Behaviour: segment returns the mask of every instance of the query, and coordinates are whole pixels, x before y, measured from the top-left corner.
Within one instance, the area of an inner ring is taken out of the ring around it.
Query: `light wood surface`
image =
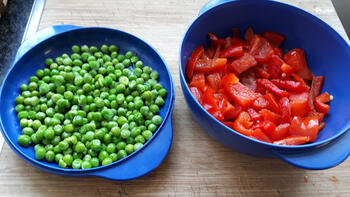
[[[0,155],[0,196],[7,196],[294,196],[350,196],[350,160],[346,161],[337,167],[322,171],[311,171],[295,168],[277,159],[256,158],[234,152],[224,147],[209,137],[193,119],[184,100],[179,81],[178,68],[178,56],[179,48],[182,37],[190,23],[195,19],[199,10],[206,0],[187,1],[183,0],[154,0],[150,1],[132,0],[125,1],[107,0],[48,0],[46,5],[40,26],[42,28],[59,24],[71,24],[85,26],[104,26],[120,29],[136,35],[150,43],[159,51],[170,67],[175,82],[176,98],[173,120],[174,128],[174,139],[170,153],[161,165],[154,171],[148,175],[137,180],[126,182],[118,182],[110,181],[99,178],[77,178],[63,177],[42,172],[26,163],[13,153],[6,143]],[[303,8],[317,15],[333,26],[341,35],[346,36],[344,31],[332,5],[330,0],[310,0],[298,1],[288,0],[288,2]]]

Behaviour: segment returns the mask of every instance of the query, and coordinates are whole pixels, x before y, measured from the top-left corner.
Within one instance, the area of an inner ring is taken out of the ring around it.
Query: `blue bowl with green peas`
[[[22,44],[18,51],[15,62],[5,77],[0,90],[0,104],[3,108],[0,112],[0,129],[6,141],[16,154],[35,167],[54,174],[69,176],[97,176],[113,180],[128,180],[137,178],[154,170],[165,158],[171,146],[172,140],[172,114],[174,102],[174,86],[170,72],[161,56],[152,47],[142,40],[128,33],[113,29],[92,27],[87,28],[65,25],[51,27],[38,32]]]

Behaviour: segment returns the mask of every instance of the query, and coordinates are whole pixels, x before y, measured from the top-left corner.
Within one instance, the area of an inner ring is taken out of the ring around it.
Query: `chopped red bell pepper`
[[[267,65],[268,71],[269,75],[270,73],[271,78],[276,79],[277,77],[277,79],[281,78],[283,72],[281,68],[281,67],[284,63],[284,62],[280,57],[276,55],[272,55],[272,56]]]
[[[281,140],[289,136],[289,132],[290,124],[288,123],[283,123],[285,124],[281,124],[276,127],[275,132],[270,136],[271,140],[276,141]]]
[[[282,113],[281,112],[280,106],[278,101],[272,93],[268,93],[264,95],[263,98],[268,101],[269,104],[269,108],[274,112],[278,114]]]
[[[208,33],[209,38],[210,40],[210,44],[212,47],[216,47],[217,45],[221,45],[225,44],[223,40],[218,37],[218,36],[213,33]]]
[[[220,73],[216,72],[217,73],[212,73],[208,75],[207,74],[206,80],[207,78],[208,83],[210,86],[211,87],[215,90],[217,91],[218,90],[221,88],[221,77]]]
[[[261,129],[256,129],[252,131],[250,136],[248,136],[257,140],[263,141],[269,143],[271,143],[271,141],[269,137],[263,132],[262,133]]]
[[[215,59],[206,60],[202,59],[199,59],[196,64],[194,70],[200,72],[209,73],[211,72],[220,70],[224,68],[226,64],[227,60],[226,58],[219,58]]]
[[[319,124],[317,117],[308,117],[303,120],[302,119],[300,116],[294,116],[291,122],[290,131],[290,135],[293,136],[306,136],[310,137],[310,141],[315,141],[317,137]]]
[[[310,141],[310,137],[306,136],[290,136],[286,138],[278,141],[274,141],[273,144],[280,145],[299,145],[304,144]]]
[[[235,107],[231,104],[226,96],[227,95],[225,95],[221,93],[215,93],[214,96],[215,100],[217,105],[224,117],[224,118],[229,119],[230,119],[230,115],[235,111]],[[227,118],[226,117],[227,115]]]
[[[238,44],[236,45],[235,45],[228,47],[221,51],[220,55],[218,56],[221,58],[237,58],[243,56],[244,53],[243,44]]]
[[[245,53],[244,55],[237,59],[236,59],[229,64],[228,66],[234,73],[239,74],[243,72],[256,65],[257,65],[257,62],[254,57],[249,54],[250,53]]]
[[[193,76],[192,80],[191,81],[190,86],[194,86],[200,88],[200,89],[204,89],[205,85],[206,87],[205,81],[205,77],[203,73],[195,73]]]
[[[253,108],[256,110],[260,110],[265,108],[269,108],[270,103],[269,105],[269,103],[264,97],[260,96],[253,102],[252,107]]]
[[[232,73],[230,74],[229,74],[223,77],[222,79],[222,83],[224,86],[228,86],[226,85],[231,84],[239,82],[239,80],[236,76],[236,75]]]
[[[248,113],[244,111],[242,111],[234,122],[233,127],[236,131],[242,134],[249,136],[251,135],[252,131],[250,128],[252,126],[253,122],[252,122]]]
[[[201,105],[202,102],[202,94],[201,90],[196,87],[191,87],[189,88],[192,94]]]
[[[283,97],[288,97],[289,95],[289,93],[283,90],[282,90],[275,85],[275,84],[270,81],[266,79],[257,79],[257,83],[261,85],[268,90],[278,96]]]
[[[284,90],[290,91],[293,92],[304,92],[308,90],[308,88],[300,83],[300,82],[293,81],[291,80],[273,79],[270,81],[275,84],[278,87]]]
[[[262,115],[264,121],[270,121],[274,123],[275,125],[279,125],[281,121],[281,116],[278,114],[271,111],[267,109],[263,109],[258,112]]]
[[[329,93],[325,92],[326,93],[321,94],[318,96],[316,98],[314,102],[315,107],[317,111],[322,113],[327,114],[330,108],[328,104],[325,104],[331,101],[331,97]]]
[[[252,108],[248,108],[247,111],[250,116],[252,120],[256,121],[257,120],[261,120],[262,118],[261,114],[256,111]]]
[[[246,31],[244,36],[245,40],[249,43],[251,42],[254,36],[254,32],[252,28],[250,26]]]
[[[320,124],[322,122],[325,115],[324,113],[314,111],[310,111],[307,115],[307,117],[316,117]]]
[[[239,82],[236,83],[224,84],[223,85],[226,92],[233,100],[244,108],[245,108],[252,104],[257,97],[258,97],[257,94],[256,94],[247,87],[243,85]]]
[[[317,96],[320,95],[323,85],[324,81],[324,76],[313,76],[311,87],[310,93],[312,100],[313,102]]]
[[[264,38],[265,38],[270,42],[273,47],[278,47],[282,44],[285,39],[286,38],[282,35],[275,32],[269,31],[264,31],[266,32],[262,32],[264,33],[262,34]]]
[[[309,69],[306,62],[305,53],[303,50],[297,48],[290,51],[285,55],[284,56],[284,61],[291,66],[292,66],[294,71],[302,78],[307,81],[311,81],[312,79],[312,73]]]
[[[281,111],[281,117],[282,123],[289,123],[291,119],[291,107],[289,101],[290,100],[286,97],[282,97],[279,102],[280,107]]]
[[[264,38],[258,35],[254,35],[253,39],[250,44],[250,48],[249,53],[260,63],[264,63],[269,61],[274,53],[274,51],[272,47],[268,41]]]
[[[307,114],[310,109],[309,108],[308,102],[309,98],[309,94],[308,92],[304,92],[302,93],[294,94],[290,94],[290,97],[289,97],[291,109],[292,116],[300,116],[302,117]]]
[[[217,120],[222,121],[223,121],[224,117],[219,108],[217,105],[214,94],[215,93],[213,89],[209,87],[207,87],[204,93],[202,105],[206,110],[207,111],[217,119]]]
[[[203,55],[204,51],[204,47],[201,45],[195,49],[191,54],[191,55],[188,60],[186,70],[186,76],[188,79],[192,79],[194,69],[197,62],[199,58]]]
[[[266,135],[270,137],[273,136],[274,133],[276,129],[276,125],[272,122],[268,120],[264,121],[263,122],[263,130]]]

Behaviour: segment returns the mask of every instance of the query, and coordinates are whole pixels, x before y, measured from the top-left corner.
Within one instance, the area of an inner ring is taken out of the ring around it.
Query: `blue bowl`
[[[315,16],[299,8],[286,4],[270,0],[237,0],[233,1],[221,0],[213,0],[205,5],[197,18],[190,26],[184,36],[180,50],[180,78],[183,92],[188,105],[193,116],[204,130],[213,138],[228,147],[239,152],[256,156],[269,157],[277,157],[291,164],[302,168],[313,169],[323,169],[332,167],[342,162],[348,157],[350,150],[350,135],[347,131],[350,127],[350,107],[349,103],[350,93],[349,85],[350,81],[350,49],[348,44],[336,31],[323,21]],[[330,103],[330,111],[325,120],[327,126],[320,132],[315,142],[297,146],[282,146],[266,143],[249,138],[225,126],[206,112],[191,94],[186,84],[184,72],[188,58],[193,50],[199,45],[207,47],[209,43],[207,33],[212,31],[221,37],[231,36],[231,27],[239,27],[242,31],[251,26],[258,33],[268,30],[274,31],[285,35],[286,39],[282,46],[283,49],[301,48],[306,51],[307,59],[310,69],[317,75],[325,75],[324,89],[334,96],[334,100]]]
[[[105,28],[83,28],[75,26],[63,25],[65,26],[55,26],[38,32],[25,42],[18,51],[15,62],[7,74],[2,84],[0,92],[0,104],[3,108],[0,112],[0,129],[6,141],[16,154],[32,165],[38,168],[51,173],[68,176],[98,176],[113,180],[128,180],[140,177],[150,172],[158,166],[163,160],[167,154],[171,146],[172,140],[172,114],[174,102],[174,86],[170,72],[166,64],[159,54],[152,47],[142,40],[128,33],[113,29]],[[36,160],[33,146],[25,147],[20,146],[17,142],[18,135],[21,135],[21,130],[15,109],[15,99],[20,93],[20,85],[24,83],[28,83],[29,77],[35,74],[38,69],[45,67],[44,62],[47,57],[55,58],[63,53],[71,53],[71,47],[76,44],[81,45],[85,44],[99,46],[103,44],[116,44],[125,52],[130,50],[136,53],[144,63],[146,65],[151,67],[159,72],[159,81],[168,92],[164,106],[159,112],[163,119],[163,121],[150,140],[145,143],[141,148],[123,159],[108,165],[90,169],[62,169],[55,163],[51,163]]]

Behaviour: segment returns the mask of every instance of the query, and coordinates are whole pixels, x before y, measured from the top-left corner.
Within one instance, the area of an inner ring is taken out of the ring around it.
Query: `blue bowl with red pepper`
[[[350,135],[348,131],[350,127],[350,107],[348,103],[350,78],[348,74],[350,70],[350,48],[348,44],[335,30],[322,20],[306,11],[287,4],[270,0],[214,0],[207,3],[201,10],[198,16],[185,33],[180,49],[180,79],[185,99],[194,118],[205,131],[213,138],[222,144],[238,152],[261,157],[276,157],[292,165],[303,168],[316,170],[330,168],[339,164],[349,156],[350,150]],[[288,50],[298,48],[305,50],[309,67],[314,74],[325,76],[323,90],[327,90],[334,98],[330,105],[330,111],[324,120],[326,124],[325,128],[319,132],[316,140],[311,143],[294,146],[284,146],[267,143],[250,138],[226,126],[211,115],[204,109],[191,93],[186,81],[185,74],[187,62],[192,52],[197,46],[203,45],[206,49],[209,45],[208,32],[214,32],[220,37],[231,36],[233,26],[242,29],[247,29],[252,26],[256,32],[261,33],[267,30],[277,32],[287,37],[281,48]]]

